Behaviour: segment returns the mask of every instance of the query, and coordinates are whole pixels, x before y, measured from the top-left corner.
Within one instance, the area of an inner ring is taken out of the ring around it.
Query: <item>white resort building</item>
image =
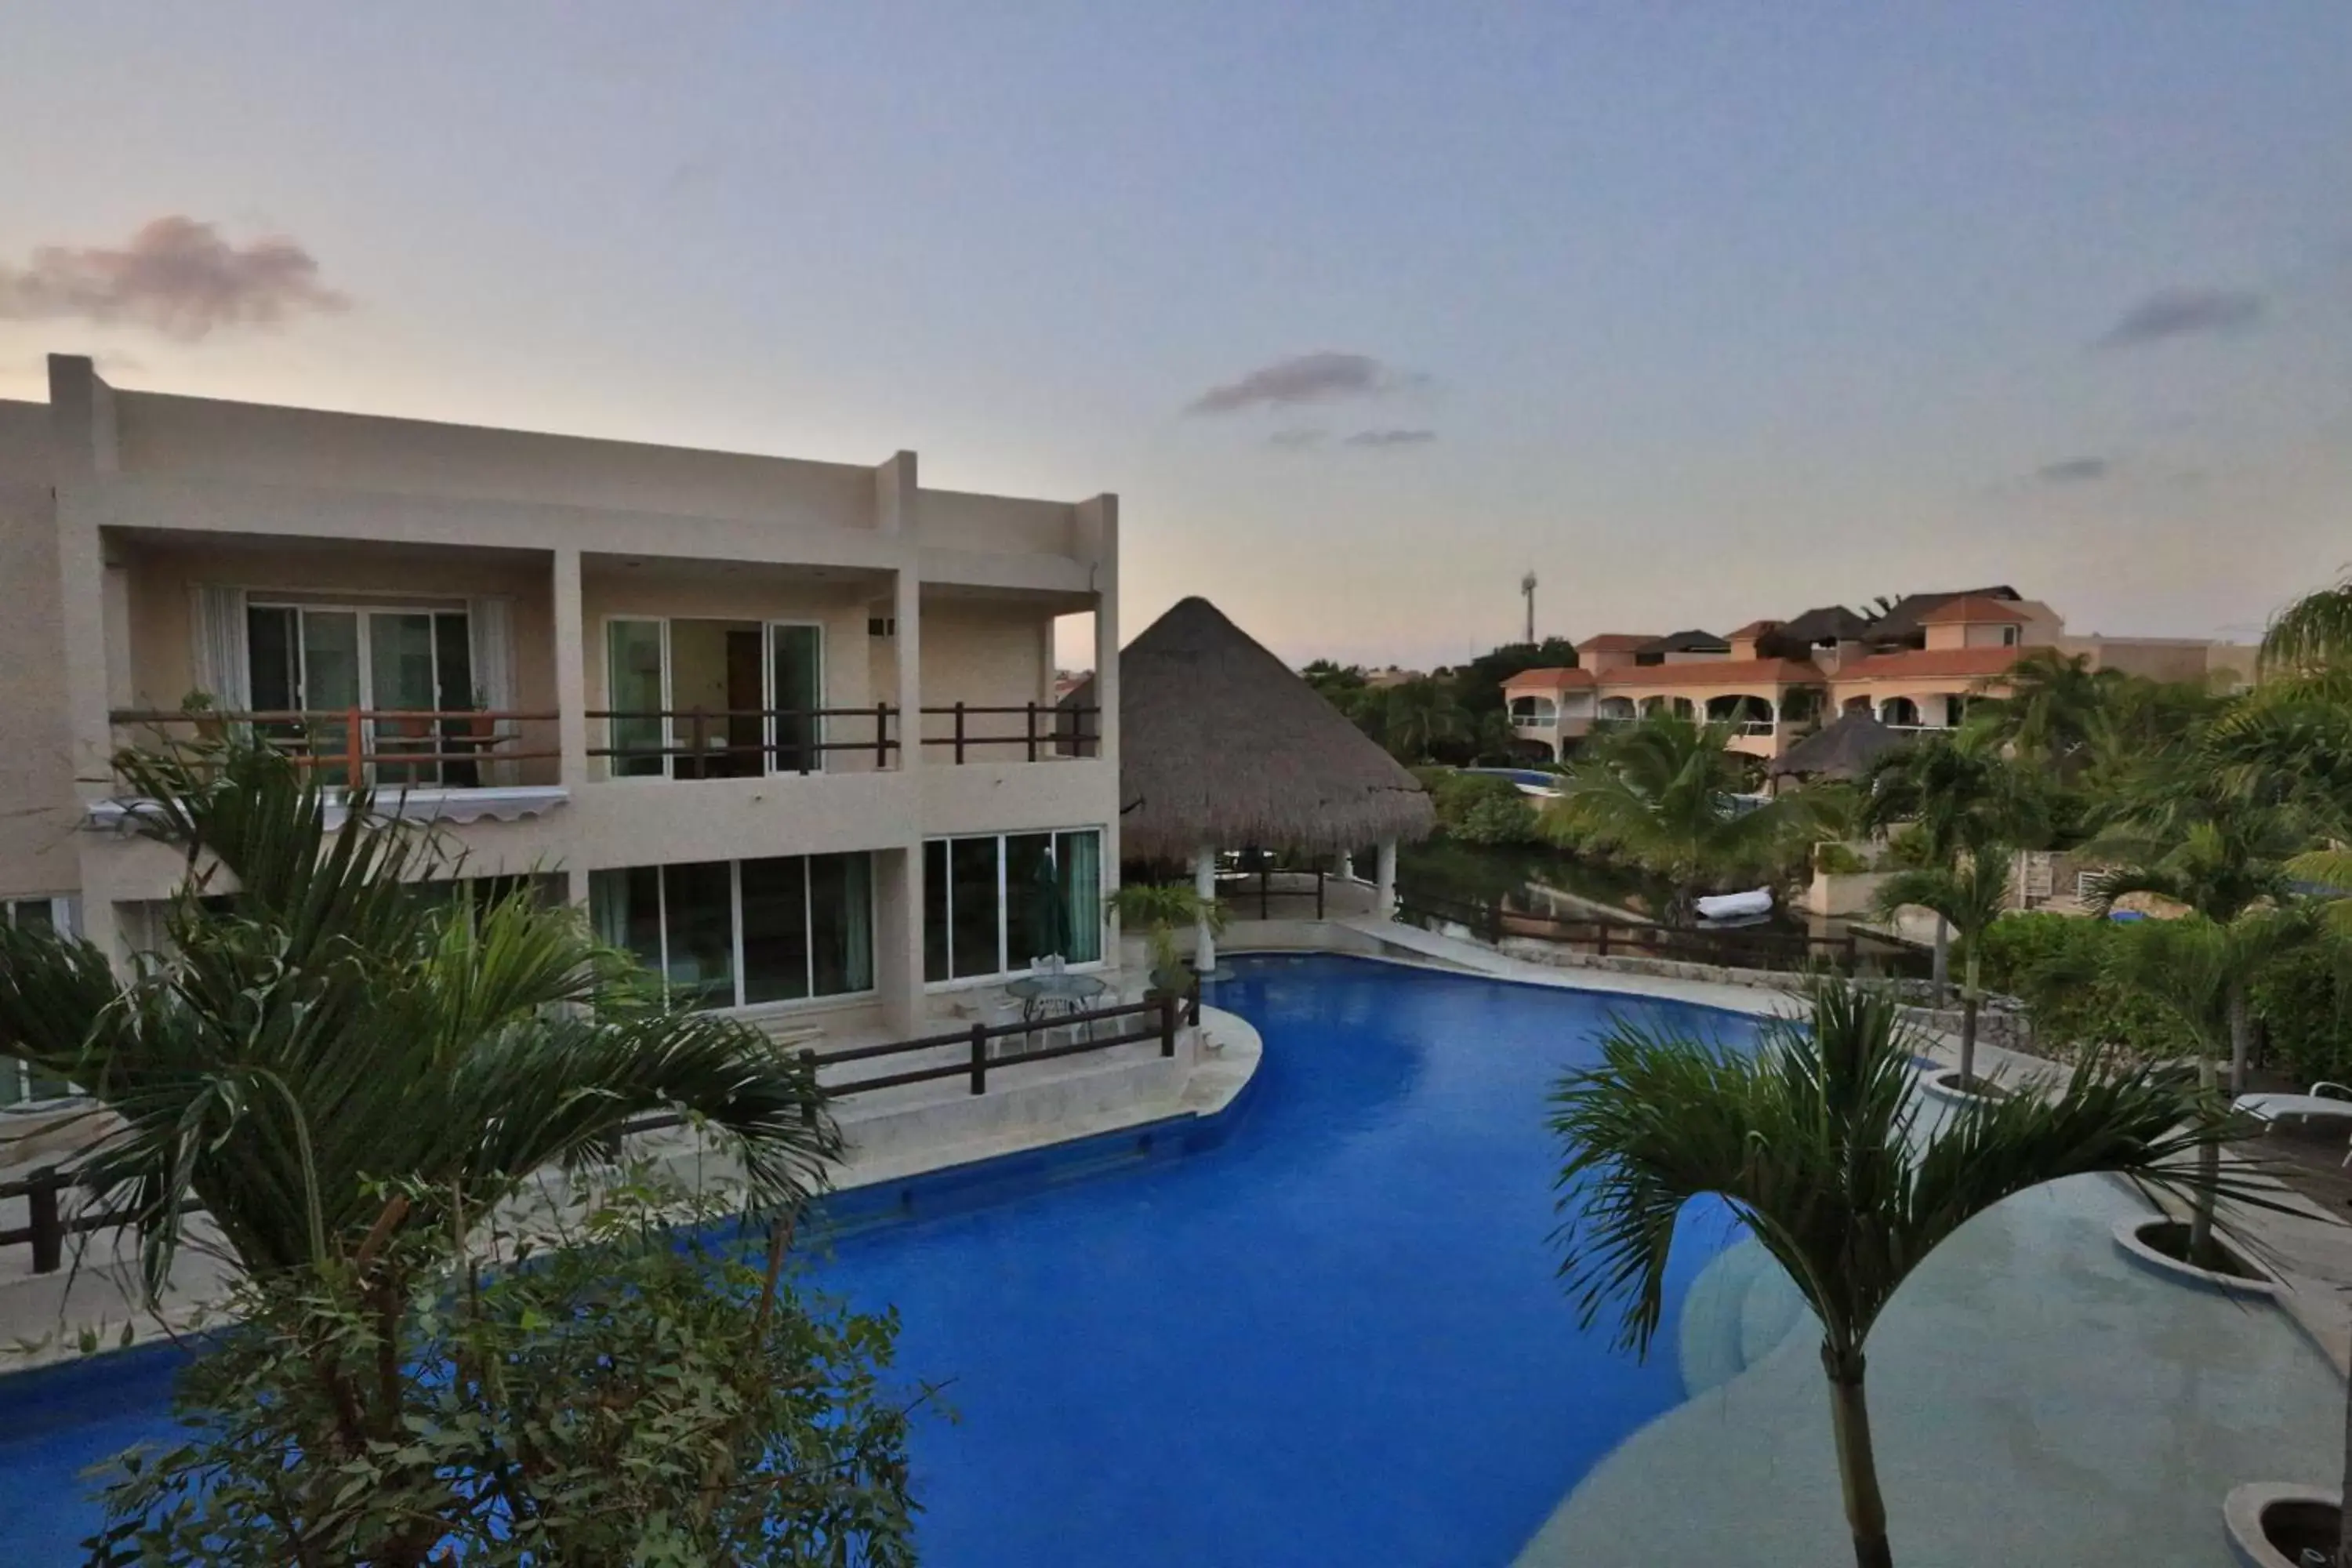
[[[1035,903],[1055,898],[1072,915],[1065,956],[1074,967],[1109,962],[1099,908],[1118,871],[1118,502],[1003,498],[921,487],[910,451],[869,466],[669,447],[115,390],[82,357],[51,357],[47,403],[0,402],[0,909],[7,920],[68,922],[117,955],[140,946],[183,872],[173,853],[122,830],[117,748],[247,724],[444,829],[475,877],[541,875],[677,987],[714,1007],[911,1033],[954,992],[1029,969]],[[1101,709],[1082,742],[1055,736],[1055,624],[1088,616]]]

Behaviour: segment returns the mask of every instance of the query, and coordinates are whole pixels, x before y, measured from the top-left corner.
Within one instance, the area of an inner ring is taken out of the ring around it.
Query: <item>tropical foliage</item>
[[[1414,771],[1430,794],[1440,834],[1459,843],[1486,846],[1505,846],[1532,843],[1538,838],[1536,805],[1510,779],[1495,774],[1465,773],[1445,768],[1422,768]]]
[[[149,802],[138,829],[184,855],[191,876],[169,911],[162,951],[141,959],[125,984],[90,944],[41,931],[0,928],[0,1048],[89,1088],[113,1126],[87,1163],[95,1184],[131,1192],[150,1283],[160,1284],[180,1238],[183,1209],[201,1204],[238,1269],[259,1276],[350,1258],[384,1223],[441,1230],[456,1211],[482,1214],[533,1171],[604,1148],[628,1121],[662,1109],[688,1110],[733,1145],[761,1206],[789,1208],[818,1184],[837,1144],[810,1072],[741,1023],[678,1009],[630,983],[626,961],[599,947],[572,911],[541,907],[524,888],[487,901],[418,897],[417,882],[464,869],[415,825],[377,815],[364,791],[339,806],[312,773],[260,746],[121,760],[131,791]],[[376,1183],[414,1177],[426,1194],[390,1222]]]
[[[1865,1345],[1874,1323],[1912,1272],[1960,1226],[2010,1195],[2071,1175],[2102,1171],[2200,1200],[2233,1184],[2205,1155],[2229,1131],[2171,1087],[2143,1071],[2112,1072],[2086,1061],[2056,1093],[1974,1101],[1932,1129],[1923,1124],[1910,1060],[1923,1047],[1888,997],[1827,984],[1815,989],[1808,1014],[1767,1023],[1754,1049],[1622,1020],[1603,1041],[1601,1065],[1569,1076],[1553,1095],[1551,1125],[1560,1141],[1561,1273],[1586,1325],[1612,1315],[1621,1342],[1645,1352],[1664,1319],[1670,1243],[1692,1197],[1710,1194],[1727,1201],[1795,1284],[1820,1323],[1847,1519],[1860,1568],[1888,1568],[1893,1560],[1865,1401]]]
[[[1793,809],[1784,801],[1756,802],[1740,798],[1747,787],[1748,760],[1728,750],[1724,728],[1662,714],[1595,738],[1562,781],[1562,797],[1541,819],[1542,827],[1556,842],[1622,859],[1662,879],[1671,890],[1668,919],[1686,923],[1697,891],[1773,868],[1786,850]]]
[[[688,1194],[642,1174],[573,1188],[583,1217],[531,1227],[539,1246],[499,1225],[461,1250],[446,1237],[407,1228],[387,1235],[379,1252],[239,1291],[234,1322],[183,1375],[175,1402],[184,1430],[176,1445],[124,1455],[104,1479],[107,1524],[91,1542],[91,1563],[196,1568],[220,1563],[528,1565],[912,1563],[907,1441],[910,1413],[929,1391],[895,1397],[883,1385],[896,1338],[895,1318],[856,1315],[804,1295],[785,1266],[782,1227],[748,1250],[733,1225],[672,1232],[682,1215],[716,1222],[722,1194]],[[386,1188],[414,1212],[436,1199],[418,1183]]]
[[[1363,668],[1318,659],[1302,668],[1302,677],[1375,741],[1407,763],[1501,764],[1526,760],[1507,717],[1502,686],[1508,677],[1534,668],[1575,668],[1579,656],[1566,639],[1549,638],[1538,644],[1505,644],[1460,666],[1376,685]]]
[[[1969,854],[1952,865],[1915,868],[1896,872],[1881,886],[1875,901],[1881,913],[1890,916],[1905,905],[1927,909],[1959,936],[1964,955],[1959,1072],[1962,1087],[1973,1089],[1981,1086],[1974,1067],[1979,1013],[1984,994],[1982,981],[1982,941],[1987,931],[2006,913],[2011,895],[2008,857],[1990,847],[1986,851]]]

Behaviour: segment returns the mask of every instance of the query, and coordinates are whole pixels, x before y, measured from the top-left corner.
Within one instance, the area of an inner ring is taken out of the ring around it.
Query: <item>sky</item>
[[[2278,604],[2352,565],[2352,8],[2339,0],[1953,0],[1952,4],[1169,0],[767,0],[759,4],[141,4],[13,0],[0,10],[0,397],[42,397],[46,352],[91,353],[117,385],[858,462],[913,447],[927,485],[1033,496],[1120,495],[1126,627],[1200,593],[1283,655],[1427,667],[1516,637],[1529,569],[1541,635],[1711,628],[1907,592],[2005,583],[2056,606],[2074,632],[2251,637]]]

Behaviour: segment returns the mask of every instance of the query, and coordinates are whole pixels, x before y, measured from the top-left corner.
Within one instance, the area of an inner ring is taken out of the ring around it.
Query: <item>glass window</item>
[[[1024,972],[1055,954],[1071,963],[1097,963],[1102,956],[1100,833],[1092,828],[926,841],[924,916],[925,974],[929,982]]]
[[[1052,833],[1011,835],[1004,838],[1006,967],[1022,971],[1037,967],[1042,960],[1061,953],[1065,945],[1063,905],[1054,858]]]
[[[950,842],[950,973],[956,979],[1002,973],[998,838],[958,838]]]
[[[1101,840],[1097,829],[1059,832],[1055,837],[1057,879],[1064,901],[1067,942],[1061,953],[1070,963],[1089,963],[1101,960],[1104,926],[1100,869]]]
[[[824,756],[816,747],[822,737],[823,723],[813,712],[823,706],[820,628],[816,626],[781,624],[769,627],[771,648],[770,705],[773,717],[773,772],[821,772]]]
[[[663,716],[665,688],[662,623],[649,620],[614,620],[608,623],[607,708],[614,716],[608,720],[611,774],[615,777],[659,777],[666,773],[667,723]]]
[[[736,1003],[735,970],[734,868],[730,861],[672,864],[662,868],[666,978],[673,994],[697,1006],[728,1006]]]
[[[810,994],[810,899],[807,861],[800,857],[744,860],[740,867],[743,942],[743,997],[746,1004],[798,999]]]
[[[925,974],[927,982],[941,982],[951,978],[950,960],[950,891],[948,882],[948,840],[932,838],[924,844],[923,879]]]
[[[873,988],[871,890],[871,857],[865,852],[814,856],[807,858],[812,963],[810,992],[816,996],[862,993]]]
[[[294,710],[299,705],[294,624],[297,612],[289,608],[257,606],[247,608],[248,682],[253,710],[265,712]]]
[[[627,951],[665,981],[673,998],[699,1007],[725,1007],[869,992],[874,984],[870,855],[861,852],[593,871],[590,879],[592,915],[599,939]]]

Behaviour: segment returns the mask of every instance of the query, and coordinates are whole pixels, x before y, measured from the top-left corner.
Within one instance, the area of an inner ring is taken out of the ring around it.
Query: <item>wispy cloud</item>
[[[1426,445],[1437,440],[1437,431],[1424,428],[1388,428],[1360,431],[1346,437],[1342,444],[1352,448],[1390,449]]]
[[[2045,464],[2036,470],[2034,478],[2047,485],[2072,485],[2094,482],[2108,478],[2114,466],[2109,458],[2092,456],[2069,458]]]
[[[1320,428],[1290,428],[1275,431],[1268,436],[1267,442],[1270,446],[1287,450],[1305,450],[1320,446],[1328,437],[1328,432]]]
[[[26,321],[79,320],[103,325],[123,323],[142,326],[184,342],[202,339],[215,329],[276,325],[299,313],[342,311],[351,303],[346,296],[320,283],[318,262],[305,247],[286,237],[266,237],[241,247],[223,238],[215,225],[175,215],[153,219],[120,246],[37,247],[21,268],[0,262],[0,319]]]
[[[1426,376],[1399,370],[1372,356],[1356,353],[1321,351],[1278,360],[1252,371],[1234,381],[1210,388],[1189,405],[1188,413],[1226,414],[1255,407],[1282,407],[1377,397],[1425,384]]]
[[[2158,291],[2133,307],[2091,345],[2096,349],[2123,349],[2141,347],[2184,337],[2230,334],[2248,330],[2264,315],[2268,303],[2263,295],[2251,290],[2178,286]]]

